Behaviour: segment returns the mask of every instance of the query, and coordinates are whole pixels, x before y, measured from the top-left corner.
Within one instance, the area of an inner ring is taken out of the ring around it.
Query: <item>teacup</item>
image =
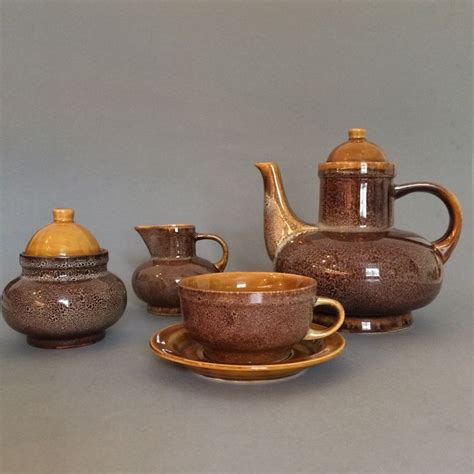
[[[330,298],[315,297],[317,282],[309,277],[291,274],[268,272],[229,272],[188,277],[180,281],[179,290],[184,324],[191,337],[203,345],[204,355],[211,361],[234,364],[262,364],[280,362],[290,357],[292,346],[303,340],[314,340],[326,337],[337,331],[344,321],[344,309],[340,303]],[[336,310],[337,316],[333,325],[324,330],[312,326],[313,308],[321,305],[330,306]]]

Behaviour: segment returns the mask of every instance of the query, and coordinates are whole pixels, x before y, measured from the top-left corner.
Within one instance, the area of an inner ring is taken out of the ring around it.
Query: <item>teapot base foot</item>
[[[147,309],[148,312],[154,315],[163,316],[177,316],[181,315],[181,310],[179,307],[177,308],[164,307],[148,306]]]
[[[399,315],[385,316],[358,316],[347,314],[345,320],[341,329],[352,333],[369,334],[386,333],[399,331],[408,328],[413,322],[411,312]],[[328,327],[334,323],[334,316],[329,314],[318,313],[314,316],[314,322]]]
[[[93,344],[101,340],[105,337],[105,330],[103,331],[78,338],[68,339],[46,339],[38,338],[31,336],[27,336],[27,343],[32,346],[40,348],[49,349],[64,349],[75,348]]]

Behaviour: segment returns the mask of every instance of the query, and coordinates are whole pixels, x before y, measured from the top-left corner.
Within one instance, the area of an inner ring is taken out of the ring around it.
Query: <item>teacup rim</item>
[[[281,272],[253,271],[236,271],[232,272],[224,272],[190,276],[182,279],[178,284],[181,289],[200,293],[213,294],[229,294],[233,295],[252,294],[285,294],[302,292],[317,288],[317,282],[314,278],[303,275],[293,274]],[[308,284],[302,287],[282,290],[247,290],[245,289],[237,291],[233,290],[221,290],[197,288],[193,286],[186,285],[186,280],[191,280],[209,278],[218,278],[226,275],[230,276],[235,275],[258,275],[256,274],[267,275],[275,275],[282,276],[286,278],[296,279],[300,279],[308,282]]]

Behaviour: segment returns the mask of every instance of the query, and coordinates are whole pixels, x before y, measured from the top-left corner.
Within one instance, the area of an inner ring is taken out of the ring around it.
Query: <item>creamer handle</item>
[[[216,241],[221,245],[223,252],[222,256],[214,265],[219,272],[222,272],[227,264],[229,255],[229,252],[227,244],[222,238],[214,234],[195,234],[195,241],[207,239]]]

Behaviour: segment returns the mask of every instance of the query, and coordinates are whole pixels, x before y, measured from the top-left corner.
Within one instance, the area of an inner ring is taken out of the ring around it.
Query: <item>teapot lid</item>
[[[366,130],[362,128],[351,128],[348,132],[348,140],[334,148],[328,157],[325,163],[319,165],[319,170],[342,169],[365,170],[370,169],[393,172],[394,168],[393,164],[388,162],[382,149],[377,145],[366,140]]]
[[[53,222],[41,228],[33,235],[28,243],[23,255],[27,256],[44,257],[63,257],[92,255],[100,252],[100,248],[99,244],[93,235],[86,229],[80,225],[74,222],[74,209],[66,208],[55,208],[53,211]]]

